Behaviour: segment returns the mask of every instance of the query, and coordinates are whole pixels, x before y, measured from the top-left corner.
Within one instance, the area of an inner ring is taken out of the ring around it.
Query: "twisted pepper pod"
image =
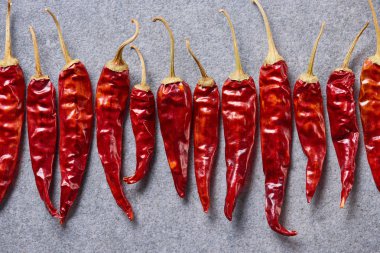
[[[312,53],[308,67],[307,72],[300,75],[299,79],[295,82],[293,97],[296,125],[298,134],[301,144],[303,150],[308,159],[308,163],[306,169],[306,194],[307,202],[310,203],[318,185],[322,173],[323,165],[326,154],[326,140],[325,121],[323,111],[323,104],[320,84],[317,77],[313,73],[313,67],[316,51],[326,23],[323,22],[318,36],[313,48]]]
[[[194,157],[195,174],[199,196],[204,210],[207,214],[210,204],[210,180],[212,171],[215,163],[215,159],[218,147],[219,139],[219,123],[220,97],[218,88],[213,78],[209,77],[202,65],[191,49],[189,40],[186,40],[186,46],[190,54],[198,66],[202,76],[198,81],[193,94],[193,111]]]
[[[359,133],[356,115],[354,93],[355,75],[349,67],[349,62],[355,46],[361,35],[368,26],[369,23],[366,23],[354,40],[347,54],[341,67],[334,70],[330,76],[326,87],[327,101],[327,105],[332,139],[341,171],[341,180],[342,186],[340,207],[343,208],[351,190],[354,182],[355,169],[356,165],[355,161],[358,147],[359,137]]]
[[[259,82],[260,88],[260,126],[261,148],[264,174],[265,176],[265,193],[266,203],[265,210],[268,223],[272,230],[286,236],[293,236],[297,235],[297,231],[289,231],[280,224],[279,220],[285,195],[286,183],[291,160],[292,124],[291,99],[291,92],[288,77],[288,67],[283,57],[279,55],[275,45],[266,13],[258,0],[251,1],[256,4],[263,18],[267,34],[268,46],[268,53],[260,70]]]
[[[173,178],[176,190],[181,199],[185,197],[187,181],[188,161],[188,156],[190,133],[191,115],[192,111],[191,90],[187,83],[175,75],[174,64],[174,37],[169,25],[165,19],[161,17],[153,17],[153,22],[159,21],[164,24],[169,34],[171,44],[170,47],[170,71],[169,76],[162,81],[157,93],[157,104],[161,133],[163,138],[166,154]]]
[[[24,116],[24,110],[25,84],[23,72],[19,64],[17,59],[12,56],[11,47],[10,21],[11,5],[11,1],[8,0],[6,21],[5,42],[5,48],[4,57],[0,62],[0,148],[0,203],[2,202],[9,187],[12,183],[17,173],[18,165],[18,161]]]
[[[27,124],[29,143],[30,155],[37,188],[41,198],[44,202],[50,214],[54,217],[59,218],[59,214],[53,204],[49,195],[49,190],[53,175],[53,167],[55,156],[57,137],[57,125],[56,102],[56,91],[49,77],[43,74],[41,68],[37,40],[34,29],[30,26],[30,32],[32,36],[34,51],[36,73],[32,77],[29,83],[27,91]]]
[[[93,122],[92,90],[89,75],[85,67],[81,61],[77,59],[73,60],[70,56],[64,42],[60,25],[55,15],[49,9],[45,9],[52,17],[57,28],[59,37],[60,44],[66,63],[59,75],[58,83],[59,97],[59,126],[60,130],[59,149],[59,161],[61,173],[60,221],[63,224],[70,208],[73,204],[79,192],[86,167],[92,138]]]
[[[252,154],[255,140],[257,105],[257,98],[255,84],[253,78],[244,73],[240,59],[235,32],[229,14],[222,9],[218,11],[223,13],[227,19],[232,34],[235,60],[235,71],[231,73],[223,85],[222,92],[222,113],[224,130],[225,144],[225,155],[227,170],[226,178],[227,180],[227,194],[225,200],[224,212],[227,219],[232,220],[232,214],[236,204],[236,200],[241,191],[246,179],[248,173],[252,166]]]

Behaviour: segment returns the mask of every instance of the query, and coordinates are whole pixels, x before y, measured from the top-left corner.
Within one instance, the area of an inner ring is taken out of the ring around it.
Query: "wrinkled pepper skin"
[[[14,65],[6,67],[0,67],[0,148],[0,203],[1,203],[9,187],[13,182],[17,172],[18,161],[24,116],[24,112],[25,84],[23,72],[19,65]]]
[[[130,81],[128,69],[120,72],[113,71],[105,66],[102,71],[97,86],[96,96],[97,142],[98,152],[103,166],[107,181],[109,185],[114,198],[119,206],[132,221],[133,213],[132,208],[123,191],[121,182],[122,152],[123,126],[127,107],[127,101],[129,94]]]
[[[342,70],[335,70],[330,76],[326,87],[327,101],[327,107],[329,116],[331,135],[341,171],[341,181],[342,185],[341,198],[344,204],[353,186],[356,163],[355,161],[358,147],[359,137],[359,132],[357,122],[355,107],[356,105],[354,97],[354,91],[355,77],[354,72]]]
[[[50,214],[54,217],[58,217],[58,213],[49,196],[50,185],[53,177],[53,168],[55,157],[57,138],[57,124],[56,101],[56,92],[54,87],[49,78],[45,77],[37,79],[31,79],[27,89],[27,124],[29,143],[30,155],[37,188],[41,198],[44,202]]]
[[[187,182],[188,160],[188,155],[190,134],[190,130],[192,107],[192,102],[191,91],[187,83],[183,81],[167,84],[161,84],[157,93],[157,101],[158,113],[160,124],[161,133],[163,138],[166,154],[173,178],[176,190],[178,194],[183,199],[185,196]]]
[[[61,72],[59,76],[59,125],[60,129],[59,152],[59,161],[61,173],[61,190],[60,207],[61,223],[63,223],[67,215],[70,208],[73,204],[81,187],[83,176],[85,172],[93,133],[93,111],[91,82],[87,71],[84,65],[79,61],[72,64]]]
[[[236,202],[238,196],[242,189],[248,173],[252,166],[252,154],[254,147],[256,126],[257,102],[257,95],[254,80],[250,77],[242,81],[237,81],[229,79],[224,83],[222,90],[222,114],[224,130],[225,144],[225,154],[227,170],[226,178],[227,180],[227,192],[224,210],[226,217],[232,221],[232,215]]]
[[[293,236],[297,234],[295,231],[289,231],[280,224],[279,220],[285,195],[287,177],[290,166],[291,160],[292,126],[291,93],[288,77],[288,68],[286,62],[282,60],[272,64],[266,64],[261,67],[259,80],[260,90],[260,125],[261,147],[264,174],[265,176],[265,193],[266,203],[265,210],[268,223],[272,230],[286,236]]]
[[[299,79],[295,84],[293,96],[296,125],[299,138],[303,150],[308,159],[306,170],[306,193],[307,201],[310,202],[316,190],[322,173],[323,165],[326,154],[326,139],[325,122],[323,112],[323,104],[320,84],[319,82],[309,83],[303,81]]]
[[[197,85],[194,91],[193,100],[193,112],[194,122],[193,126],[194,142],[194,160],[195,174],[198,192],[204,210],[207,214],[210,204],[210,195],[209,191],[210,187],[210,177],[215,163],[215,159],[217,152],[219,140],[219,125],[220,97],[217,85],[215,84],[210,87],[197,84]]]

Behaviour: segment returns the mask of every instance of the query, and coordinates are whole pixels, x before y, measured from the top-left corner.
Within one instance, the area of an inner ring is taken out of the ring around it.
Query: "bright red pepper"
[[[329,78],[326,89],[327,99],[327,107],[329,116],[331,135],[341,171],[341,178],[342,186],[340,207],[343,208],[351,190],[354,182],[355,169],[356,165],[355,161],[358,147],[359,137],[359,132],[358,128],[355,108],[356,106],[354,95],[355,73],[348,67],[351,56],[355,46],[361,35],[368,26],[369,22],[365,25],[356,37],[347,54],[341,67],[333,71]]]
[[[230,77],[225,81],[222,90],[222,111],[225,142],[225,155],[227,170],[226,178],[227,180],[227,192],[224,210],[226,218],[232,221],[232,215],[236,202],[238,196],[242,189],[249,171],[252,166],[252,156],[255,140],[257,105],[257,98],[255,84],[253,78],[243,72],[241,63],[234,29],[228,13],[222,9],[219,11],[225,15],[231,30],[233,40],[236,70],[228,76]]]
[[[169,34],[171,43],[170,48],[170,75],[162,81],[157,93],[157,105],[161,131],[164,143],[166,154],[173,178],[176,190],[178,194],[181,198],[184,198],[186,193],[188,162],[188,155],[190,135],[190,129],[192,109],[192,104],[191,91],[187,83],[175,75],[174,66],[174,37],[169,25],[165,19],[161,17],[154,17],[153,22],[159,21],[164,24]]]
[[[189,52],[198,66],[202,76],[199,80],[194,91],[193,98],[193,116],[194,122],[193,126],[194,142],[194,160],[195,174],[199,196],[205,213],[207,213],[210,205],[210,195],[209,191],[211,174],[215,163],[216,154],[218,149],[219,137],[219,123],[220,97],[218,88],[213,78],[209,77],[200,62],[191,50],[189,40],[186,40],[186,45]]]

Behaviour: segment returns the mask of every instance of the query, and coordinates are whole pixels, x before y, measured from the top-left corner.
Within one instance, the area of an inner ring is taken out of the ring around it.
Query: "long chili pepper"
[[[153,17],[153,22],[159,21],[164,24],[169,34],[171,44],[170,45],[170,75],[163,80],[157,92],[157,103],[161,132],[163,138],[166,154],[178,195],[183,199],[185,196],[187,181],[188,159],[189,141],[190,137],[191,111],[192,102],[191,99],[191,91],[187,83],[175,75],[174,64],[174,37],[169,25],[165,19],[161,17]]]
[[[96,113],[97,125],[96,130],[98,151],[110,189],[119,207],[123,210],[130,220],[134,218],[132,207],[123,192],[120,175],[122,163],[122,143],[123,127],[127,105],[130,83],[128,66],[124,61],[122,57],[123,49],[137,38],[139,31],[139,25],[136,19],[132,19],[132,23],[134,23],[136,27],[134,35],[120,45],[114,58],[106,63],[102,70],[98,81],[96,93],[96,104],[95,109]]]
[[[141,78],[141,83],[134,86],[131,93],[130,106],[130,114],[133,132],[135,137],[136,145],[136,170],[134,175],[129,177],[124,177],[124,181],[130,184],[140,181],[148,173],[152,159],[154,154],[155,138],[156,133],[155,128],[156,123],[155,118],[155,99],[150,87],[146,82],[146,69],[143,57],[140,51],[137,47],[132,45],[131,48],[135,50],[139,57],[141,64],[142,71]]]
[[[292,123],[291,102],[291,92],[288,77],[288,67],[283,57],[279,55],[274,42],[267,16],[259,1],[252,0],[257,6],[263,18],[267,34],[268,46],[268,53],[260,70],[259,82],[260,88],[260,125],[261,147],[264,175],[265,173],[265,191],[266,205],[265,210],[268,223],[273,230],[283,235],[290,236],[295,236],[297,232],[288,230],[281,225],[279,220],[285,195],[286,183],[291,160]]]
[[[200,62],[194,54],[190,47],[190,42],[186,39],[186,46],[190,54],[198,66],[202,76],[198,81],[193,96],[193,116],[194,122],[193,126],[194,142],[194,160],[195,174],[199,196],[204,210],[207,214],[210,204],[210,198],[209,194],[210,182],[210,178],[215,162],[216,153],[218,148],[219,136],[219,121],[220,99],[218,88],[213,78],[209,77]]]
[[[351,190],[354,182],[354,177],[356,164],[355,161],[358,147],[359,133],[356,115],[354,93],[355,75],[349,67],[349,62],[355,46],[363,32],[367,28],[369,23],[366,23],[354,40],[347,54],[341,67],[334,70],[330,76],[326,87],[327,101],[327,107],[329,116],[331,135],[341,171],[341,180],[342,186],[340,207],[343,208]]]
[[[59,126],[60,130],[59,149],[59,161],[61,173],[60,223],[63,224],[70,208],[73,204],[79,192],[85,171],[92,138],[93,122],[92,90],[89,75],[85,67],[81,61],[77,59],[73,60],[70,56],[66,47],[62,34],[60,25],[55,15],[48,9],[46,9],[53,19],[58,31],[60,44],[66,63],[59,75],[58,85],[59,95]]]
[[[221,9],[219,12],[223,13],[227,19],[232,35],[235,60],[235,71],[231,73],[223,85],[222,92],[222,112],[224,129],[225,143],[225,155],[227,170],[226,178],[227,180],[227,192],[224,210],[227,219],[232,220],[232,215],[236,202],[237,197],[241,191],[247,176],[248,172],[251,168],[252,164],[252,154],[255,140],[257,104],[257,98],[255,84],[253,78],[244,73],[240,59],[236,37],[234,28],[229,15],[225,10]]]
[[[20,147],[20,143],[24,118],[24,107],[25,85],[23,72],[19,64],[17,59],[12,56],[11,47],[10,22],[11,2],[12,1],[8,0],[5,37],[5,48],[4,57],[0,62],[0,130],[0,203],[1,203],[9,187],[12,183],[17,173],[18,159]]]
[[[58,213],[49,196],[49,191],[51,182],[53,175],[53,166],[55,155],[57,136],[57,125],[56,102],[56,92],[54,87],[48,76],[43,74],[41,68],[37,40],[34,29],[29,27],[32,38],[34,50],[35,64],[35,73],[30,80],[27,91],[27,122],[30,154],[32,163],[32,167],[38,191],[48,210],[51,215],[58,218]]]
[[[307,202],[310,203],[318,185],[322,173],[323,165],[326,153],[326,140],[325,121],[323,111],[323,104],[320,84],[318,78],[313,73],[313,67],[316,51],[325,26],[324,22],[321,27],[320,32],[314,45],[308,67],[307,72],[300,75],[299,79],[296,81],[293,94],[295,117],[298,134],[303,150],[308,159],[308,163],[306,169],[306,194]]]

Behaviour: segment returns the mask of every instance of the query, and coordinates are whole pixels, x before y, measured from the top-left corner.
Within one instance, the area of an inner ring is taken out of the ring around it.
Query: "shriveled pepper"
[[[300,75],[299,79],[295,83],[293,96],[296,125],[300,141],[304,152],[308,159],[306,170],[306,194],[307,202],[310,203],[318,185],[321,176],[326,153],[326,140],[325,121],[323,111],[323,103],[320,84],[317,76],[313,75],[313,67],[316,51],[326,23],[323,23],[319,34],[313,48],[307,72]]]
[[[331,135],[341,171],[341,180],[342,186],[340,207],[343,208],[354,183],[354,177],[356,165],[356,157],[359,140],[359,133],[355,109],[356,105],[354,95],[355,74],[353,72],[349,67],[349,63],[355,46],[361,35],[368,26],[369,23],[366,23],[354,40],[347,54],[341,67],[334,70],[330,76],[326,87],[327,101],[327,107],[329,116]]]
[[[257,6],[263,18],[266,30],[268,43],[268,53],[260,70],[259,80],[260,90],[260,127],[261,147],[264,175],[265,173],[265,193],[266,203],[265,210],[268,223],[272,230],[286,236],[293,236],[297,235],[297,231],[289,231],[281,225],[279,220],[285,195],[287,177],[290,166],[291,158],[292,126],[291,93],[288,75],[288,67],[284,59],[278,52],[275,45],[266,13],[258,0],[252,0]]]
[[[85,171],[91,144],[93,128],[93,114],[92,93],[91,84],[88,72],[83,64],[80,60],[71,58],[69,54],[63,38],[60,25],[55,15],[48,9],[46,9],[53,19],[58,31],[60,44],[66,64],[59,74],[58,84],[59,96],[59,127],[60,131],[59,148],[59,161],[61,173],[60,221],[63,224],[70,208],[73,204],[79,192]]]
[[[202,76],[198,81],[193,96],[193,110],[194,160],[195,174],[199,196],[204,210],[207,214],[210,204],[210,195],[209,191],[211,174],[215,163],[215,159],[218,148],[219,138],[219,123],[220,97],[218,88],[213,78],[209,77],[202,65],[191,49],[189,40],[186,40],[186,46],[190,54],[198,66]]]
[[[188,161],[188,155],[190,135],[190,129],[192,109],[191,91],[187,83],[175,75],[174,62],[174,37],[169,25],[165,19],[160,17],[153,18],[153,22],[159,21],[164,24],[169,34],[171,44],[170,45],[170,71],[169,76],[162,81],[157,92],[157,106],[161,132],[163,138],[166,154],[173,178],[176,190],[181,199],[185,197],[187,181]]]
[[[34,29],[29,27],[32,38],[34,50],[35,64],[35,73],[30,80],[27,91],[27,127],[28,131],[30,155],[37,188],[41,198],[44,202],[50,214],[54,217],[59,218],[57,210],[54,206],[49,195],[49,190],[53,175],[53,166],[55,157],[57,137],[57,124],[56,101],[56,91],[49,77],[43,74],[41,68],[37,40]]]
[[[227,180],[227,192],[224,210],[226,218],[232,221],[232,215],[236,202],[237,197],[241,191],[246,179],[248,172],[252,166],[252,156],[255,140],[257,105],[257,98],[255,84],[252,77],[244,73],[240,59],[236,37],[234,28],[229,15],[224,9],[218,11],[223,13],[227,19],[232,35],[235,59],[235,71],[231,73],[223,85],[222,92],[222,114],[224,130],[225,144],[225,155],[227,170],[226,178]]]
[[[24,110],[25,84],[23,72],[19,64],[17,59],[12,56],[11,46],[10,23],[11,1],[8,0],[5,36],[5,48],[4,57],[0,62],[0,147],[0,203],[2,202],[9,187],[13,182],[18,169],[18,161],[24,116]]]

